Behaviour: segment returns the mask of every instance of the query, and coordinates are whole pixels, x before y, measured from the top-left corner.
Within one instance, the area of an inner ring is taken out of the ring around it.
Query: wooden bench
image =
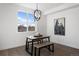
[[[53,48],[52,48],[53,50],[52,51],[54,51],[54,44],[53,43],[50,43],[50,44],[48,43],[47,44],[45,43],[47,41],[47,42],[50,42],[50,36],[42,36],[42,37],[33,37],[34,38],[26,37],[26,51],[33,56],[34,53],[33,52],[34,52],[33,48],[35,48],[35,55],[36,55],[36,49],[38,49],[39,51],[38,55],[40,55],[40,50],[41,48],[48,47],[49,50],[51,50],[50,48],[51,45]],[[29,49],[29,44],[31,48],[31,51],[29,51],[30,49]],[[40,45],[40,46],[37,47],[37,45]],[[30,40],[30,41],[29,40]],[[40,44],[41,44],[41,45]]]
[[[36,51],[38,48],[38,56],[40,56],[40,49],[46,47],[50,50],[49,51],[55,52],[54,51],[54,43],[50,42],[44,42],[40,44],[34,44],[35,52],[34,50],[35,53],[34,54],[36,57]],[[50,46],[52,46],[52,50],[51,51]]]

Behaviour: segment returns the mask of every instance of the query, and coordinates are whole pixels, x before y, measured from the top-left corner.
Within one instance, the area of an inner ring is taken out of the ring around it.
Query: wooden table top
[[[40,37],[28,36],[30,37],[26,37],[31,40],[40,39],[49,38],[51,36],[44,36]]]

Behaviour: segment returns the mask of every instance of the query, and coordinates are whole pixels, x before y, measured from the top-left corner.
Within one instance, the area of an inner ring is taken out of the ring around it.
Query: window
[[[34,22],[34,18],[33,14],[25,12],[26,11],[20,11],[17,13],[18,21],[18,32],[24,32],[31,31],[35,31],[36,29],[36,23]]]

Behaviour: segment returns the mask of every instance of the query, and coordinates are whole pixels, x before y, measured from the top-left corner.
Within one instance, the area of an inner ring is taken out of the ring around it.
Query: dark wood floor
[[[54,52],[53,53],[48,51],[49,50],[45,48],[41,49],[41,56],[79,56],[79,49],[76,49],[72,48],[62,45],[58,44],[54,44]],[[0,56],[30,56],[25,50],[25,46],[21,46],[21,47],[14,48],[0,51]]]

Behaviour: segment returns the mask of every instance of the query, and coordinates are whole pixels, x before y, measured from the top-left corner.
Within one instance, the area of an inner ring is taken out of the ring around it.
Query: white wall
[[[23,8],[22,6],[19,6],[15,4],[0,4],[0,50],[3,50],[3,49],[13,48],[13,47],[18,47],[19,46],[25,45],[25,42],[26,42],[26,36],[30,35],[32,32],[29,32],[27,33],[27,32],[18,32],[17,26],[18,26],[18,20],[16,15],[18,10],[25,9],[26,11],[28,11],[28,12],[32,12],[32,10],[27,8]],[[41,32],[43,33],[45,31],[45,29],[43,29],[42,23],[40,24],[40,21],[39,21],[38,27],[40,28],[40,27],[42,27],[41,30],[40,29],[38,29]],[[42,19],[41,22],[44,20]],[[46,26],[43,24],[44,26]],[[45,23],[45,22],[42,22]],[[39,24],[40,24],[40,25]]]
[[[73,8],[60,11],[56,13],[57,12],[49,14],[47,17],[47,35],[50,35],[51,37],[51,41],[53,41],[53,42],[65,45],[72,47],[77,48],[79,49],[79,6],[78,6],[74,8]],[[65,17],[65,36],[58,35],[54,35],[54,19],[56,18],[60,18],[61,17]]]
[[[39,20],[37,25],[38,27],[38,32],[39,32],[44,35],[46,35],[47,31],[47,23],[46,16],[43,16],[42,14],[41,19],[42,20]]]

